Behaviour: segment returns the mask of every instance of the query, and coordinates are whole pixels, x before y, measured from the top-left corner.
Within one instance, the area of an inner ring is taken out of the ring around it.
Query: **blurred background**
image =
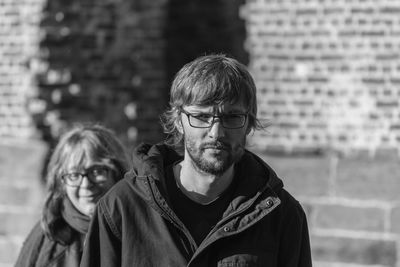
[[[314,265],[318,267],[400,267],[400,0],[186,0],[51,0],[0,0],[0,267],[12,266],[24,239],[39,216],[44,194],[43,170],[49,153],[61,134],[75,123],[98,122],[113,129],[129,149],[141,142],[158,142],[164,138],[159,123],[159,115],[168,106],[168,92],[173,75],[188,61],[208,53],[224,53],[237,59],[249,67],[258,87],[259,117],[272,125],[268,129],[251,134],[248,148],[261,156],[275,169],[287,188],[302,204],[308,216]]]

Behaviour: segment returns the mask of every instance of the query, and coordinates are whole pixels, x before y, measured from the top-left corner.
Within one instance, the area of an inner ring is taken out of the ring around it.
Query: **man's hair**
[[[228,103],[233,104],[242,102],[247,109],[249,122],[248,126],[250,130],[262,128],[261,124],[257,118],[257,110],[256,87],[253,79],[245,66],[234,59],[221,54],[211,54],[213,55],[202,56],[183,66],[180,71],[176,74],[172,84],[170,95],[169,109],[165,111],[161,118],[163,128],[168,137],[167,143],[174,145],[181,145],[183,137],[177,128],[181,112],[183,106],[192,105],[200,105],[204,106]]]
[[[77,126],[62,136],[51,155],[47,168],[46,178],[48,193],[46,197],[42,213],[41,224],[46,235],[52,240],[57,226],[57,222],[61,217],[62,204],[63,200],[67,196],[65,192],[65,186],[62,182],[61,177],[67,170],[68,166],[83,166],[84,163],[89,160],[103,164],[113,170],[115,182],[123,178],[124,173],[129,170],[130,162],[126,153],[122,145],[113,132],[102,126],[98,125],[88,125],[84,126]]]

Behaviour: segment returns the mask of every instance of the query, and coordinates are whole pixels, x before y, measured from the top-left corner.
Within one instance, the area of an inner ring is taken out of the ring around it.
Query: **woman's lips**
[[[79,197],[84,199],[91,200],[97,199],[100,195],[99,193],[95,193],[93,194],[83,194],[79,195]]]

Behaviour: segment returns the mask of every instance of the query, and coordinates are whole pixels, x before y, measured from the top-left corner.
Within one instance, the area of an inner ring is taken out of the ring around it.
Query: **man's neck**
[[[188,197],[194,201],[201,204],[206,204],[210,203],[219,198],[220,195],[228,188],[232,181],[234,176],[234,170],[233,165],[221,175],[214,175],[206,173],[200,171],[195,169],[188,161],[183,161],[174,166],[174,175],[178,186],[183,193]]]

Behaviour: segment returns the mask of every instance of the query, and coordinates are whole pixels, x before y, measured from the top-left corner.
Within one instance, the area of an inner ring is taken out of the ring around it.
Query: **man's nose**
[[[225,136],[225,129],[222,125],[222,122],[220,118],[215,116],[211,126],[209,130],[209,136],[212,137],[221,137]]]

